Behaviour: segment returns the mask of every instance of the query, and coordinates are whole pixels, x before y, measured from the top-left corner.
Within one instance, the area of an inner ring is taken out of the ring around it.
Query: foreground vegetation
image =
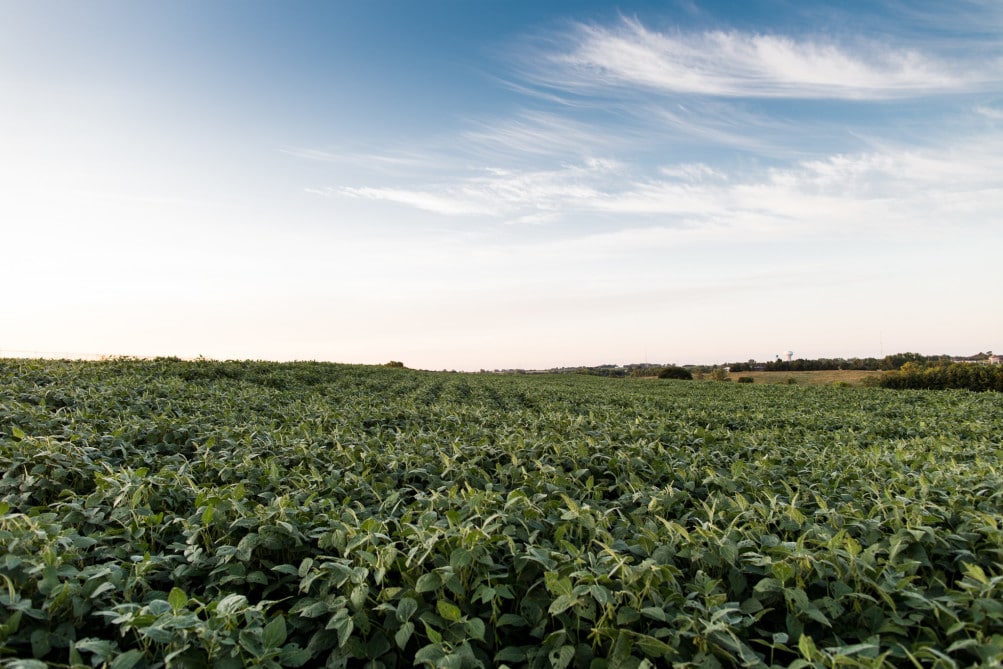
[[[995,667],[1003,655],[1003,471],[1000,460],[1003,400],[1000,394],[548,376],[468,375],[332,365],[155,361],[85,363],[0,360],[0,662],[11,667],[443,666],[447,667],[834,666]]]

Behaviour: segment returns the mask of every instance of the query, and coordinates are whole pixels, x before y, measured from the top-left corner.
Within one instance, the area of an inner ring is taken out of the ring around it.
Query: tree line
[[[820,371],[843,370],[874,371],[888,371],[897,370],[907,363],[914,363],[928,365],[936,365],[951,364],[953,357],[946,355],[927,356],[917,353],[908,352],[888,355],[881,358],[868,357],[864,358],[827,358],[783,360],[779,359],[766,362],[752,361],[731,363],[726,366],[733,372],[768,371]]]

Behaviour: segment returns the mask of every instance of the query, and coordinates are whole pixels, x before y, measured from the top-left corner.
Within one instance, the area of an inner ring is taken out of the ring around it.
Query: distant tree
[[[943,365],[926,365],[915,362],[908,362],[896,371],[889,372],[881,376],[880,383],[883,387],[902,389],[966,389],[974,391],[1003,391],[1003,368],[971,363],[954,363]]]
[[[658,378],[663,379],[675,379],[692,380],[693,376],[689,369],[673,365],[669,365],[661,369],[658,373]]]
[[[922,363],[926,362],[926,357],[918,353],[907,352],[892,354],[884,357],[881,364],[881,369],[886,370],[897,370],[907,363]]]
[[[728,380],[728,374],[727,370],[723,367],[715,367],[710,373],[711,380],[716,381],[724,381]]]
[[[394,360],[388,362],[383,365],[384,367],[395,368],[405,368],[404,363],[399,361],[392,361]]]

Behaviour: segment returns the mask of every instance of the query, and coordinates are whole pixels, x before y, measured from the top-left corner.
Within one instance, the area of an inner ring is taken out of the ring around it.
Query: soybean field
[[[0,664],[10,668],[296,667],[624,667],[990,667],[1003,662],[1003,397],[1000,393],[774,385],[557,375],[458,374],[318,363],[215,362],[160,359],[93,362],[0,360]]]

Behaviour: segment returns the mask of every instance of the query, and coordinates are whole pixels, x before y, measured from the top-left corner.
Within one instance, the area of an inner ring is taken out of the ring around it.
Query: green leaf
[[[786,562],[777,562],[772,564],[771,569],[772,575],[782,583],[785,583],[795,576],[795,569]]]
[[[301,606],[297,605],[290,609],[290,613],[294,613],[305,618],[314,618],[322,616],[329,612],[330,608],[326,601],[307,601]]]
[[[617,625],[623,627],[629,626],[640,619],[640,613],[635,609],[628,606],[622,606],[617,612]]]
[[[110,657],[114,651],[114,646],[111,641],[103,639],[91,638],[86,638],[78,641],[75,644],[76,649],[88,652],[95,656],[93,659],[100,663],[104,663],[108,657]]]
[[[611,666],[616,667],[626,666],[631,656],[632,643],[626,631],[621,630],[618,635],[613,645],[611,656],[609,658]]]
[[[398,603],[396,610],[396,616],[399,622],[404,622],[410,620],[418,608],[418,603],[415,599],[408,597],[403,597]]]
[[[71,666],[84,665],[84,661],[83,658],[77,649],[75,644],[71,639],[69,646],[69,659]]]
[[[85,550],[94,546],[99,543],[97,539],[87,536],[77,535],[72,538],[74,547]]]
[[[166,629],[159,623],[141,628],[141,632],[143,636],[157,643],[164,644],[168,644],[175,640],[175,631]]]
[[[116,590],[116,584],[106,581],[105,582],[98,584],[90,595],[90,599],[95,599],[106,592]]]
[[[217,614],[226,616],[236,614],[247,607],[247,599],[245,596],[231,593],[218,602],[215,610]]]
[[[30,636],[33,655],[37,658],[41,658],[47,655],[52,648],[50,635],[48,630],[42,629],[36,629]]]
[[[238,543],[236,549],[236,558],[242,562],[250,562],[253,550],[261,544],[262,540],[260,535],[255,532],[251,532],[243,537]]]
[[[307,663],[311,657],[311,653],[308,649],[302,648],[297,643],[291,643],[284,646],[281,651],[279,658],[280,662],[283,666],[294,667],[300,667]]]
[[[486,629],[484,621],[479,618],[472,618],[464,622],[464,628],[470,638],[480,641],[484,641]]]
[[[476,602],[487,603],[491,602],[496,597],[496,589],[485,584],[481,584],[476,589],[472,597],[472,601]]]
[[[271,567],[272,571],[283,574],[294,576],[298,576],[298,568],[290,564],[281,564]]]
[[[469,566],[473,562],[473,557],[471,553],[465,549],[461,548],[455,548],[450,556],[450,566],[454,569],[458,569]]]
[[[174,587],[170,592],[167,600],[175,614],[186,608],[188,602],[188,598],[184,591],[177,587]]]
[[[327,629],[333,629],[337,632],[339,643],[339,648],[343,648],[348,642],[354,629],[354,621],[347,609],[339,609],[328,622],[326,626]]]
[[[813,660],[817,654],[817,648],[813,640],[810,636],[803,634],[798,641],[798,648],[804,658],[809,661]]]
[[[972,563],[963,563],[962,568],[966,576],[979,583],[984,585],[988,584],[989,580],[984,571],[980,566]]]
[[[774,578],[763,578],[754,586],[754,591],[758,593],[763,593],[774,592],[783,590],[782,582]]]
[[[637,633],[634,638],[635,643],[644,653],[650,657],[658,658],[667,657],[675,652],[672,646],[652,636]]]
[[[415,591],[419,593],[429,592],[437,590],[441,583],[439,576],[433,572],[428,572],[421,575],[418,579],[415,586]]]
[[[362,583],[354,588],[350,594],[350,600],[353,606],[357,610],[363,608],[367,600],[369,591],[369,587],[366,583]]]
[[[574,647],[569,645],[565,645],[548,654],[552,669],[565,669],[571,662],[574,659],[575,651]]]
[[[454,604],[445,600],[441,599],[437,601],[437,609],[440,616],[450,622],[458,622],[462,617],[462,612],[460,608]]]
[[[141,650],[133,649],[125,652],[117,656],[109,665],[109,669],[131,669],[145,658]]]
[[[564,595],[571,595],[573,591],[573,586],[569,578],[560,576],[557,572],[550,571],[545,573],[545,586],[550,593],[557,596]]]
[[[266,649],[273,649],[278,648],[285,642],[287,635],[285,620],[283,615],[279,614],[268,623],[264,628],[262,634],[262,641]]]
[[[578,598],[568,594],[564,595],[561,595],[554,600],[548,608],[548,612],[552,615],[560,614],[573,606],[579,602]]]
[[[35,659],[15,659],[4,665],[7,669],[48,669],[48,663]]]
[[[398,629],[394,636],[395,643],[402,651],[405,647],[413,634],[415,628],[414,623],[408,621],[403,624],[400,629]]]
[[[589,591],[591,595],[596,602],[603,606],[607,606],[613,602],[613,598],[611,592],[605,587],[601,585],[591,585]]]
[[[265,573],[259,570],[254,570],[246,575],[245,580],[248,583],[253,583],[261,585],[269,585],[269,578],[265,574]]]
[[[660,622],[669,622],[669,616],[662,607],[644,607],[640,612],[642,616],[656,620]]]
[[[15,425],[11,425],[11,431],[13,438],[19,441],[25,439],[27,435],[22,429]]]
[[[494,657],[495,663],[510,662],[522,662],[526,660],[527,656],[526,652],[523,648],[515,646],[509,646],[500,650]]]
[[[414,659],[414,663],[429,663],[434,667],[438,666],[440,660],[447,656],[441,646],[435,643],[424,646],[416,652]]]
[[[528,622],[524,616],[518,614],[506,613],[499,616],[496,626],[499,627],[515,627],[519,628],[528,626]]]
[[[435,644],[441,644],[443,640],[442,633],[437,630],[426,622],[422,621],[425,628],[425,632],[427,637]]]

